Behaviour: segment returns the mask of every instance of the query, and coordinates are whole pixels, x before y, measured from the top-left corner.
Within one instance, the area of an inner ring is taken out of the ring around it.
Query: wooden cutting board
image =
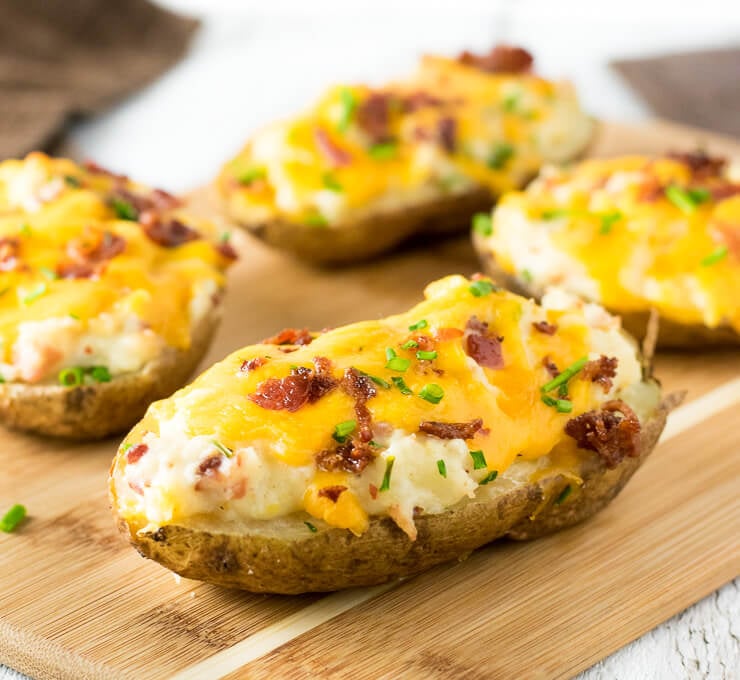
[[[178,579],[158,565],[141,559],[117,534],[106,498],[106,475],[118,441],[73,445],[1,431],[0,508],[19,501],[27,506],[31,517],[17,533],[0,536],[0,661],[38,678],[260,678],[293,677],[413,678],[568,677],[589,666],[724,584],[740,572],[740,510],[736,485],[740,473],[740,351],[660,355],[656,369],[667,391],[688,389],[688,401],[672,415],[662,443],[617,500],[591,522],[531,543],[500,542],[476,552],[467,561],[444,566],[399,584],[334,594],[295,597],[257,596]],[[321,328],[400,311],[419,300],[425,283],[446,273],[473,273],[478,267],[466,237],[343,271],[316,272],[244,238],[240,243],[243,258],[232,274],[224,324],[204,365],[286,326]],[[598,155],[657,151],[703,143],[712,150],[740,156],[740,143],[661,122],[637,127],[604,123],[591,153]],[[194,202],[208,211],[208,193],[200,192]]]

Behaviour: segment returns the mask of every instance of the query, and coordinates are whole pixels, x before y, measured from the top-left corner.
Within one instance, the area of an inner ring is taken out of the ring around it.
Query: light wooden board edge
[[[221,678],[264,656],[300,636],[341,614],[398,586],[400,581],[371,588],[342,591],[329,595],[309,606],[263,629],[242,641],[213,655],[201,662],[185,669],[173,676],[172,680],[198,680],[202,678]],[[658,444],[667,442],[735,404],[740,404],[740,378],[736,378],[678,408],[672,414]]]

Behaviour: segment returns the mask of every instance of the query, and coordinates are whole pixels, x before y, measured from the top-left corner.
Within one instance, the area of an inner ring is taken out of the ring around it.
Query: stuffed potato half
[[[489,280],[452,276],[429,285],[424,302],[404,314],[315,334],[290,329],[262,343],[239,350],[168,399],[154,404],[121,446],[111,468],[110,495],[120,528],[140,552],[184,576],[258,592],[295,593],[368,585],[419,572],[441,562],[459,557],[498,537],[530,538],[587,518],[609,502],[654,447],[668,411],[656,382],[644,377],[635,343],[620,330],[619,321],[597,306],[571,299],[559,306],[540,305],[494,287]]]
[[[524,185],[547,162],[562,162],[578,155],[590,140],[593,124],[580,108],[571,84],[546,80],[531,73],[532,56],[520,48],[499,46],[484,56],[465,53],[457,59],[426,56],[414,76],[378,89],[360,85],[334,87],[305,115],[271,125],[255,134],[236,158],[226,164],[216,182],[227,214],[235,221],[274,246],[288,251],[309,262],[339,264],[370,257],[388,250],[417,233],[426,235],[462,231],[474,212],[489,208],[498,194]]]
[[[503,196],[490,219],[477,218],[473,232],[474,243],[488,273],[509,287],[539,298],[549,286],[557,286],[599,303],[622,317],[623,326],[639,337],[644,334],[651,308],[657,310],[661,318],[658,342],[663,347],[680,347],[740,344],[740,175],[728,161],[697,151],[649,158],[638,156],[586,161],[569,168],[548,168],[524,191]]]
[[[160,190],[152,190],[92,164],[83,166],[35,152],[24,159],[0,163],[0,420],[10,426],[43,434],[78,439],[97,438],[129,428],[141,417],[150,402],[172,393],[186,381],[204,353],[219,319],[225,269],[236,254],[227,241],[219,241],[210,224],[191,219],[181,211],[178,199]]]

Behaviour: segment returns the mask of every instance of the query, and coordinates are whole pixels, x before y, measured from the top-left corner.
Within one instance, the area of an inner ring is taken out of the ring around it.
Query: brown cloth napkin
[[[100,111],[149,82],[176,62],[183,54],[198,24],[196,20],[182,17],[157,7],[145,0],[0,0],[0,159],[20,156],[34,149],[45,149],[58,139],[66,123],[73,116],[86,115]]]
[[[661,117],[740,137],[740,48],[725,48],[714,50],[664,56],[650,59],[617,61],[612,65]]]

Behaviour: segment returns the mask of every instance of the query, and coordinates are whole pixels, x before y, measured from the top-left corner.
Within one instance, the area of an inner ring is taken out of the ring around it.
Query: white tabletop
[[[650,116],[647,109],[606,65],[613,59],[732,44],[740,39],[740,3],[706,0],[700,3],[650,2],[552,2],[548,0],[491,0],[484,2],[405,2],[399,15],[399,2],[313,2],[325,11],[311,14],[300,11],[308,4],[272,0],[269,14],[255,14],[255,5],[265,11],[265,3],[248,0],[167,0],[162,4],[198,15],[205,21],[186,59],[157,82],[107,114],[76,126],[71,139],[88,158],[152,184],[179,192],[210,180],[224,160],[236,151],[249,132],[272,119],[292,113],[309,104],[327,84],[338,81],[366,80],[380,82],[410,70],[421,52],[455,53],[464,48],[483,49],[499,41],[525,45],[535,53],[539,71],[551,77],[568,77],[576,83],[585,106],[598,117],[637,121]],[[740,578],[591,668],[580,677],[588,680],[646,678],[740,678]],[[0,665],[0,680],[24,677]]]

